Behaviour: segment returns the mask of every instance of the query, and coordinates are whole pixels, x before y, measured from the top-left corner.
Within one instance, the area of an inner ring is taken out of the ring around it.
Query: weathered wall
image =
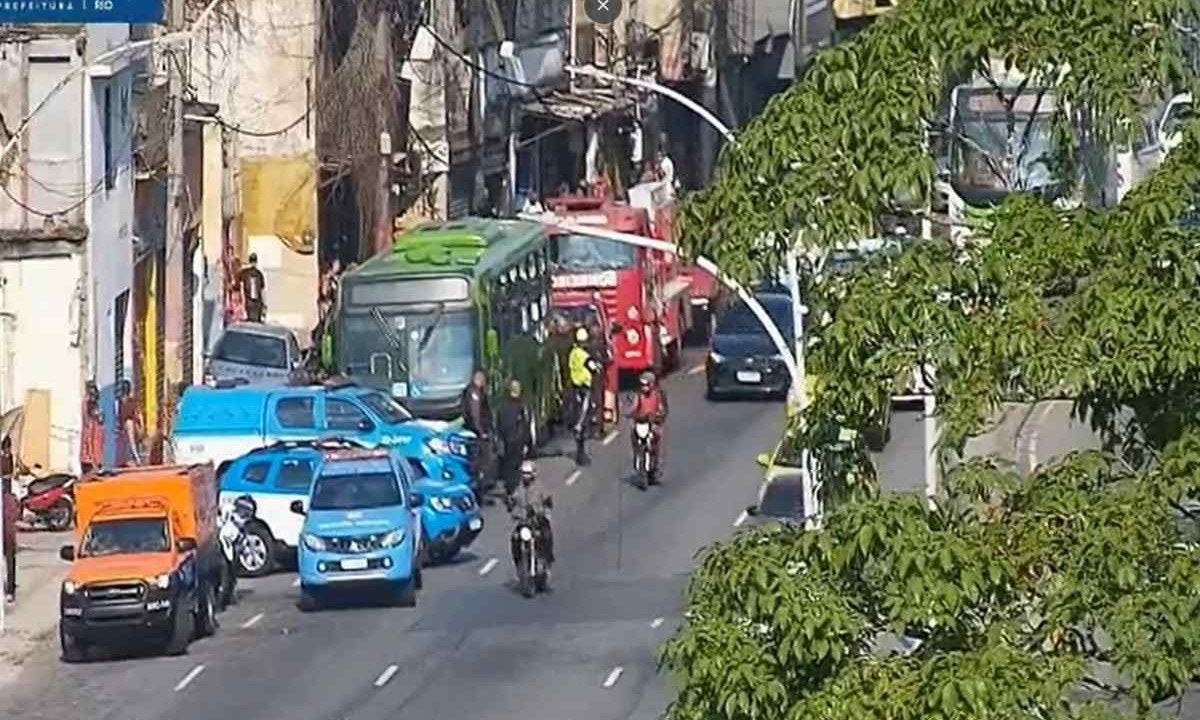
[[[232,188],[237,194],[234,211],[227,220],[235,230],[240,259],[256,251],[267,282],[266,296],[268,320],[307,331],[316,321],[317,262],[314,243],[317,235],[315,138],[311,110],[317,28],[315,1],[260,0],[230,8],[202,42],[193,46],[192,79],[200,100],[217,104],[232,146],[228,161],[233,169]]]

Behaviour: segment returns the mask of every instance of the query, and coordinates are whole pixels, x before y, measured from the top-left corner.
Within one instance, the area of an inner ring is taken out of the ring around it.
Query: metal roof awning
[[[600,87],[578,88],[572,91],[566,90],[549,90],[537,93],[537,95],[523,103],[523,109],[526,113],[565,120],[579,122],[611,113],[627,110],[633,106],[636,95],[626,90]]]

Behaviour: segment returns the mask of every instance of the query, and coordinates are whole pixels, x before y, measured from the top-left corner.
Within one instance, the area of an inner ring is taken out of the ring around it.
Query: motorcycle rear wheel
[[[60,498],[47,512],[47,526],[51,531],[60,532],[68,530],[73,526],[74,511],[73,504],[66,498]]]

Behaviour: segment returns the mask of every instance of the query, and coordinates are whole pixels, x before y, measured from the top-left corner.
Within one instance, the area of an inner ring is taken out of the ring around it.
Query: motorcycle
[[[516,567],[519,592],[526,598],[531,598],[536,592],[545,592],[548,586],[549,571],[541,528],[546,520],[530,507],[527,507],[524,517],[518,517],[514,527],[511,540],[513,560]],[[543,502],[546,508],[551,506],[550,498],[546,498]]]
[[[246,525],[255,518],[257,509],[255,500],[250,495],[242,495],[234,500],[222,503],[220,510],[220,525],[219,538],[225,560],[221,573],[221,581],[220,604],[222,608],[230,606],[236,602],[237,556],[247,535]]]
[[[656,444],[656,437],[649,422],[639,421],[634,423],[634,467],[638,477],[638,488],[644,490],[649,486],[658,484],[658,456]]]
[[[55,531],[66,531],[72,527],[74,520],[74,486],[76,482],[75,476],[63,473],[57,473],[31,480],[21,492],[17,483],[13,484],[18,493],[17,499],[20,510],[20,517],[33,528]]]

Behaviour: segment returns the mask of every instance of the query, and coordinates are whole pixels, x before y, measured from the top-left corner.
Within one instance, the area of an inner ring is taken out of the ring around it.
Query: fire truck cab
[[[691,325],[690,283],[675,255],[603,238],[552,230],[551,255],[554,264],[552,303],[560,308],[593,303],[597,295],[613,329],[612,354],[617,371],[634,373],[650,370],[660,372],[679,364],[684,335]],[[574,196],[560,196],[549,199],[547,209],[558,218],[577,225],[653,237],[650,217],[645,209],[601,198]]]

